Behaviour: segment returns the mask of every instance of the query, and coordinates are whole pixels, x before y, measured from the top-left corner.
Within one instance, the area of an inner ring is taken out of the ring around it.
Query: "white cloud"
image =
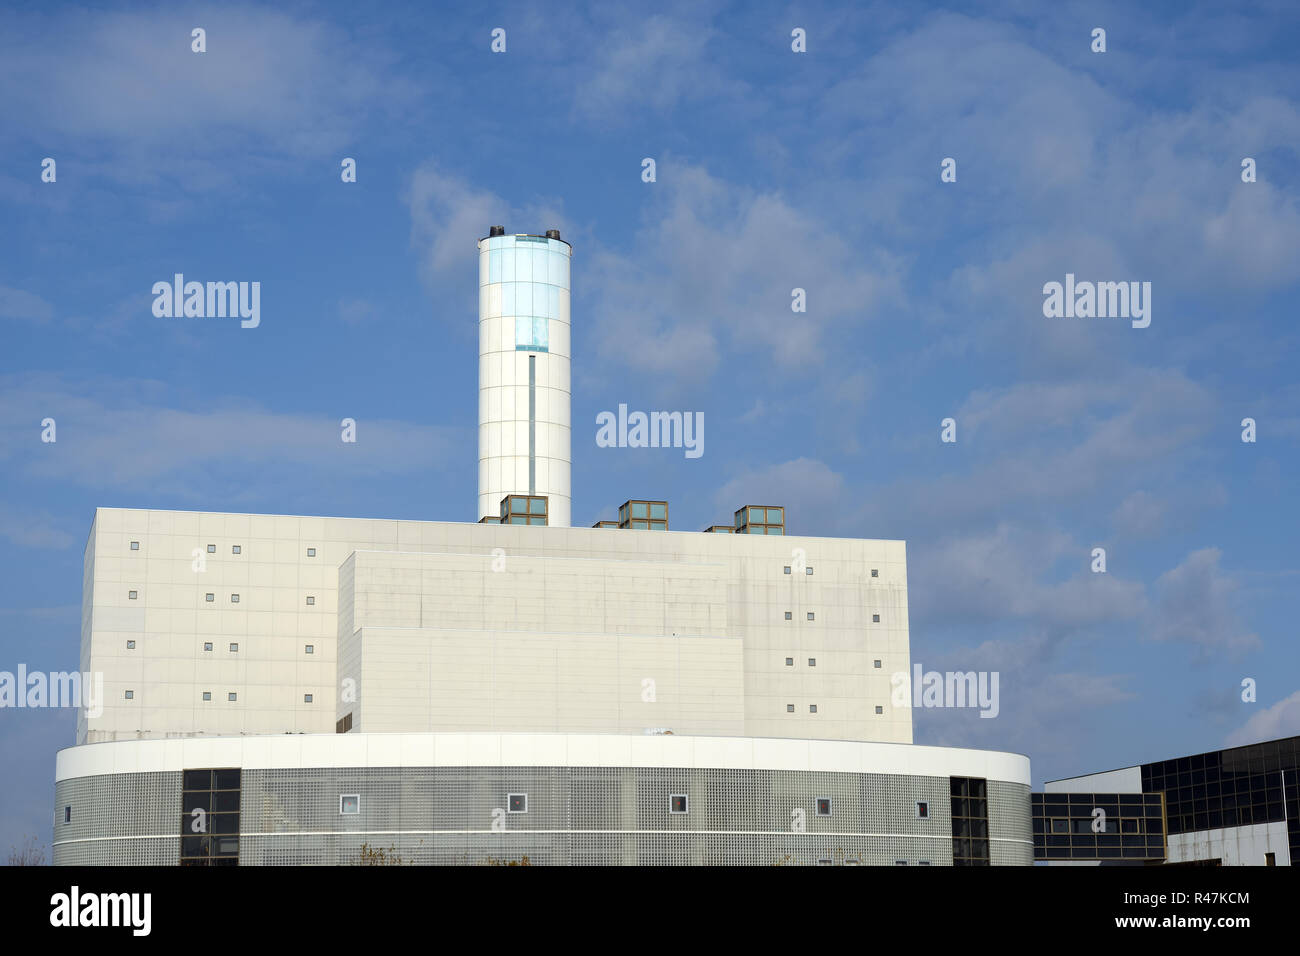
[[[1227,746],[1232,747],[1291,736],[1300,735],[1300,689],[1289,696],[1254,715],[1240,728],[1229,735],[1226,741]]]
[[[37,480],[60,480],[102,489],[131,489],[201,499],[215,488],[228,489],[230,480],[257,474],[260,482],[269,483],[277,477],[295,476],[299,485],[305,469],[318,481],[335,477],[381,476],[442,471],[459,458],[457,438],[464,439],[455,429],[358,416],[356,444],[341,442],[340,416],[333,412],[316,415],[280,413],[237,399],[208,398],[202,408],[191,410],[166,406],[170,390],[158,383],[107,379],[83,382],[73,389],[56,377],[34,375],[0,377],[0,461],[7,470]],[[47,415],[57,421],[57,443],[42,443],[37,424]]]
[[[38,295],[8,286],[0,285],[0,319],[11,319],[41,323],[50,321],[54,316],[53,306]]]
[[[1206,548],[1193,552],[1179,565],[1160,576],[1155,585],[1157,604],[1152,637],[1158,641],[1174,641],[1191,644],[1207,651],[1250,650],[1260,646],[1259,638],[1240,620],[1233,606],[1233,595],[1238,586],[1237,581],[1219,569],[1221,554],[1218,548]]]

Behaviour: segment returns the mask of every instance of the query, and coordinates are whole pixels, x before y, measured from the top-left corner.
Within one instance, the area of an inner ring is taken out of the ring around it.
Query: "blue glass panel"
[[[632,502],[632,516],[636,518],[643,518],[647,516],[647,505],[643,502]]]
[[[517,347],[531,347],[533,343],[532,338],[532,320],[527,317],[517,317],[515,320],[515,338]]]
[[[511,282],[515,281],[515,261],[516,255],[513,249],[508,248],[501,251],[502,258],[501,281],[506,282]]]
[[[532,321],[532,343],[535,348],[549,351],[548,320],[544,318],[534,318]]]
[[[650,517],[660,519],[666,518],[666,505],[662,503],[653,503],[651,506]]]
[[[555,285],[547,285],[548,303],[547,318],[559,319],[559,287]]]
[[[516,304],[516,291],[517,283],[504,283],[502,286],[502,315],[507,317],[517,315]]]
[[[532,262],[530,249],[524,248],[516,248],[514,253],[515,263],[515,275],[516,281],[527,282],[532,280]]]
[[[500,250],[493,250],[489,252],[489,272],[488,281],[491,283],[500,282],[502,270],[502,254]]]

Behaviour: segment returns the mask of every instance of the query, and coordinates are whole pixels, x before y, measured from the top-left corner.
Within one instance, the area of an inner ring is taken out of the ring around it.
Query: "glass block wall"
[[[244,769],[240,779],[238,865],[357,865],[369,863],[471,864],[602,865],[846,865],[952,865],[954,844],[949,777],[769,770],[585,767],[432,767],[392,768]],[[109,775],[65,780],[56,787],[57,812],[71,803],[76,829],[55,833],[55,864],[177,864],[180,854],[176,809],[181,805],[181,773]],[[1028,786],[987,780],[988,855],[991,865],[1029,865],[1032,861]],[[928,815],[918,815],[917,802],[927,803]]]

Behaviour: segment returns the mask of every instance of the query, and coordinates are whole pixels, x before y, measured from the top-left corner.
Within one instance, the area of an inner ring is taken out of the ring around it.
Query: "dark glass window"
[[[237,768],[183,770],[180,826],[180,865],[237,865],[238,860],[241,771]]]

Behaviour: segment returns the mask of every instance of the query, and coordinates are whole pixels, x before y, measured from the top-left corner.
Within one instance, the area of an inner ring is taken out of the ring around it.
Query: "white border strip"
[[[764,738],[660,735],[483,733],[414,733],[380,734],[352,733],[132,740],[81,745],[59,751],[56,756],[56,781],[97,775],[175,771],[192,768],[231,767],[266,769],[417,767],[558,767],[563,766],[822,771],[927,776],[969,776],[1030,786],[1030,764],[1027,756],[1012,753],[891,743]]]

